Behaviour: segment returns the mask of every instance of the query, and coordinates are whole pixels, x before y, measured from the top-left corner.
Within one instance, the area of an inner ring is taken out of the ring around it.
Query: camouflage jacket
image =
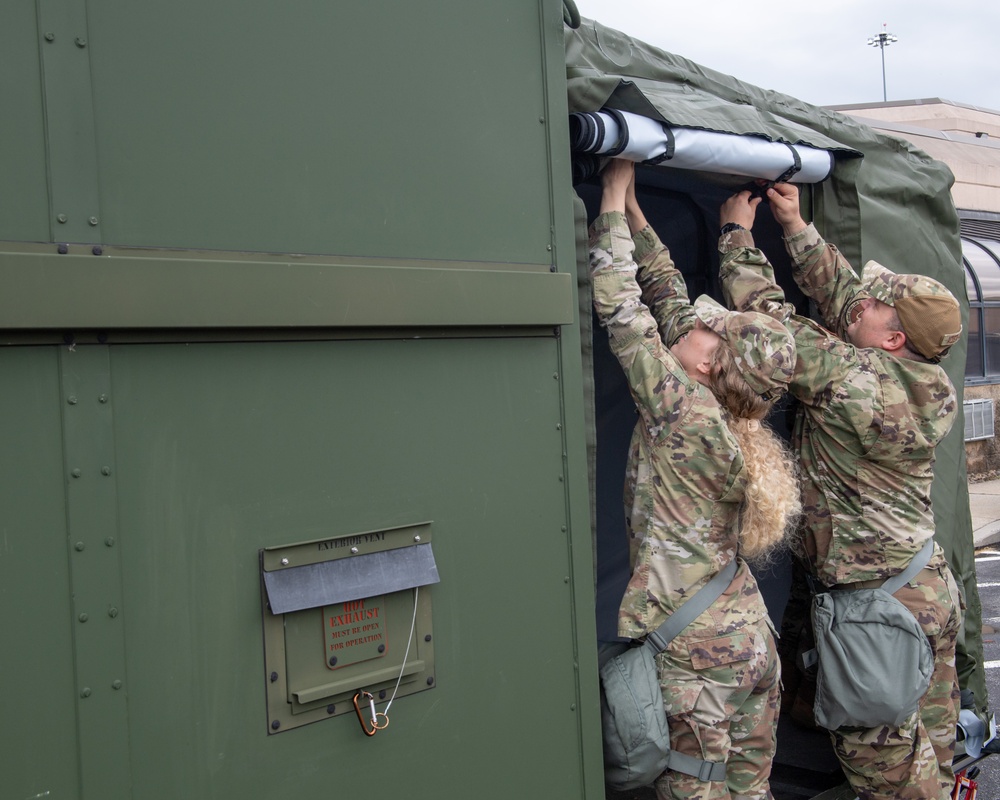
[[[860,279],[835,246],[826,243],[811,224],[803,231],[785,240],[797,285],[814,301],[829,330],[795,313],[775,281],[772,267],[747,231],[735,231],[720,238],[721,276],[727,301],[735,308],[757,310],[782,320],[796,336],[797,361],[789,392],[801,403],[793,436],[802,472],[804,552],[818,578],[827,585],[883,578],[900,572],[935,530],[930,498],[935,447],[950,429],[956,417],[957,395],[941,366],[893,356],[878,348],[857,348],[845,341],[845,311],[863,290]]]
[[[747,481],[742,454],[711,391],[689,378],[666,346],[658,328],[672,341],[695,324],[682,276],[650,227],[632,238],[623,214],[613,212],[599,216],[592,226],[590,238],[594,304],[602,325],[608,330],[611,347],[624,371],[640,416],[631,441],[625,485],[625,506],[632,572],[619,612],[619,635],[639,639],[663,623],[668,615],[737,555],[737,520]],[[677,639],[718,636],[760,621],[767,613],[754,578],[742,560],[730,588]]]

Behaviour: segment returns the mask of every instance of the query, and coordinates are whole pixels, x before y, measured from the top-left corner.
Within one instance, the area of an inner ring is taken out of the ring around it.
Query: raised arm
[[[633,256],[638,267],[637,280],[642,292],[642,300],[656,319],[660,335],[665,345],[669,347],[680,337],[694,327],[696,318],[688,297],[686,283],[671,257],[669,252],[647,220],[637,200],[634,179],[626,191],[625,212],[635,248]]]
[[[631,163],[613,160],[606,170],[600,215],[590,228],[590,259],[593,283],[594,306],[601,323],[608,331],[610,346],[622,366],[640,412],[651,431],[666,432],[666,421],[676,416],[677,410],[683,403],[690,380],[659,334],[657,322],[641,298],[641,292],[636,277],[637,266],[633,258],[634,243],[631,237],[625,209],[625,195],[631,176]]]
[[[752,310],[767,314],[785,323],[795,309],[786,302],[783,291],[775,280],[772,266],[762,251],[755,247],[752,233],[757,207],[761,200],[745,190],[730,197],[720,208],[720,221],[722,228],[719,243],[719,250],[721,254],[720,277],[726,302],[733,308],[742,311]]]
[[[793,277],[804,293],[814,301],[825,325],[842,337],[846,334],[845,310],[864,293],[860,279],[851,266],[835,246],[824,241],[814,227],[803,220],[799,208],[799,191],[793,184],[779,184],[767,190],[767,197],[776,220],[782,226],[786,247],[794,266]]]
[[[737,310],[755,310],[766,314],[784,323],[795,337],[797,355],[789,392],[806,405],[818,405],[826,401],[829,388],[843,382],[855,363],[856,355],[854,349],[809,319],[796,315],[793,306],[785,301],[784,294],[774,277],[773,267],[762,251],[755,247],[750,229],[753,224],[758,203],[748,192],[741,192],[725,202],[719,213],[724,232],[720,237],[719,248],[721,255],[720,276],[727,302]],[[779,193],[779,202],[772,201],[772,210],[785,231],[794,230],[793,237],[802,236],[813,227],[806,225],[799,215],[796,190],[794,202],[787,194]]]

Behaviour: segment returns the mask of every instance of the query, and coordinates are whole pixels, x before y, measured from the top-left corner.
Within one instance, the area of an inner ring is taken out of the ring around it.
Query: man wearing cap
[[[601,212],[589,230],[594,306],[631,390],[638,416],[630,447],[624,485],[624,508],[632,573],[619,609],[618,635],[642,641],[735,558],[738,568],[728,588],[655,657],[674,752],[708,763],[695,774],[669,769],[654,782],[659,798],[764,800],[771,797],[768,786],[780,697],[778,660],[767,611],[754,577],[743,558],[763,554],[780,542],[797,514],[799,500],[792,455],[762,421],[785,390],[795,362],[794,340],[785,326],[763,313],[730,311],[705,295],[690,303],[683,278],[635,200],[633,164],[614,158],[605,170]]]
[[[961,335],[960,305],[942,284],[922,275],[898,274],[870,261],[859,278],[841,254],[800,217],[798,189],[789,184],[776,184],[766,195],[776,220],[781,224],[796,283],[815,303],[827,328],[796,314],[775,281],[771,264],[754,244],[751,232],[759,199],[744,191],[728,199],[721,209],[721,280],[733,308],[758,310],[784,322],[796,339],[797,361],[788,392],[801,404],[792,438],[800,459],[803,507],[803,534],[798,550],[814,578],[826,588],[870,588],[903,571],[934,534],[934,522],[930,498],[935,448],[955,421],[958,399],[949,378],[938,363]],[[831,732],[834,748],[850,782],[861,800],[924,800],[950,797],[954,782],[951,770],[959,701],[955,664],[955,645],[961,611],[958,590],[940,548],[935,543],[929,564],[894,595],[913,613],[931,643],[935,670],[918,710],[898,727],[861,728],[843,727]]]

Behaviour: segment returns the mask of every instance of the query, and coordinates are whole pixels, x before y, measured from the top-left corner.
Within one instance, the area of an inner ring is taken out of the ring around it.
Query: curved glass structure
[[[1000,383],[1000,239],[962,234],[963,263],[966,273],[966,284],[970,308],[969,325],[969,341],[965,375],[966,384],[987,383]]]

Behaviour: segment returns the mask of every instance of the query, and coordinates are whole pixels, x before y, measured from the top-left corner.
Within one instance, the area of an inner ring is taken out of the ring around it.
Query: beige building
[[[964,409],[967,462],[970,477],[991,475],[1000,471],[1000,442],[995,435],[994,424],[997,402],[1000,398],[1000,112],[933,98],[920,100],[836,106],[832,109],[855,118],[879,131],[905,140],[949,166],[955,177],[952,195],[960,216],[967,289],[970,301],[969,344],[966,372]]]

